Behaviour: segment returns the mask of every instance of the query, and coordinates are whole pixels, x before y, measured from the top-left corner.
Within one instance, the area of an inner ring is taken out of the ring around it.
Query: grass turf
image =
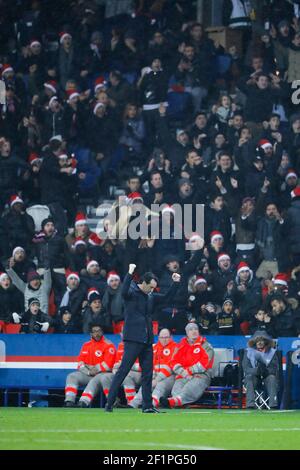
[[[135,450],[139,449],[154,450],[183,450],[222,449],[279,449],[300,449],[300,411],[284,412],[229,410],[168,410],[166,414],[145,415],[138,410],[126,410],[118,409],[109,414],[100,409],[30,408],[0,408],[0,450],[30,449],[113,450]]]

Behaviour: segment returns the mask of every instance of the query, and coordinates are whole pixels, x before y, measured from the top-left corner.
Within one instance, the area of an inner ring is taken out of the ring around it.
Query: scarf
[[[68,286],[65,292],[60,305],[60,309],[62,307],[67,307],[69,303],[69,298],[71,290]]]

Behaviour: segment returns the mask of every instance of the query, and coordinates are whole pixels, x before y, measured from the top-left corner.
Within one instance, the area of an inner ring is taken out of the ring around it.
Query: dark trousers
[[[112,382],[107,400],[107,406],[112,407],[116,399],[120,387],[126,377],[131,369],[136,359],[137,359],[138,357],[142,372],[141,382],[143,402],[142,407],[144,409],[152,407],[152,386],[153,364],[153,353],[152,344],[146,344],[128,341],[124,341],[124,353],[121,364]]]

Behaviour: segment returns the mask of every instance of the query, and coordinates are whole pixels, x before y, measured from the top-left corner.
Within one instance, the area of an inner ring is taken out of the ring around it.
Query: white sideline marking
[[[220,448],[205,446],[195,446],[188,444],[173,444],[169,443],[145,442],[144,441],[135,445],[143,447],[147,446],[156,447],[166,447],[171,449],[194,450],[225,450]],[[82,440],[65,439],[61,440],[61,439],[57,440],[41,439],[34,439],[31,443],[48,443],[52,444],[56,443],[61,444],[65,443],[66,444],[82,444]],[[0,438],[0,442],[8,442],[12,443],[23,442],[28,442],[27,440],[22,438],[18,438],[13,440],[8,438]],[[111,441],[89,440],[87,444],[96,444],[100,445],[103,444],[107,444],[111,445]],[[122,441],[122,445],[128,446],[132,446],[135,442],[126,441]]]
[[[179,428],[170,430],[169,428],[163,429],[117,429],[116,430],[112,429],[46,429],[26,430],[14,429],[12,430],[0,429],[0,433],[12,433],[16,434],[29,433],[75,433],[100,433],[104,434],[117,433],[168,433],[172,432],[191,433],[204,433],[211,432],[209,433],[226,432],[272,432],[289,432],[293,431],[300,432],[300,427],[286,428],[254,428],[250,429],[240,428],[231,428],[229,427],[224,429],[216,428]]]

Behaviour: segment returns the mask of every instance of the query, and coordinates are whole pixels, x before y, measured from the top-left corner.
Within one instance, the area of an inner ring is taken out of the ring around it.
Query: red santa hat
[[[107,84],[107,82],[103,76],[101,76],[99,77],[95,80],[94,92],[96,93],[100,88],[105,88]]]
[[[217,258],[217,260],[218,266],[220,262],[223,261],[227,260],[229,261],[231,260],[230,256],[226,253],[220,253]]]
[[[9,278],[9,277],[6,272],[0,272],[0,281],[1,283],[4,279]]]
[[[219,231],[212,231],[210,235],[210,239],[211,243],[213,243],[218,239],[222,239],[222,240],[224,239],[222,233]]]
[[[291,196],[293,199],[299,197],[300,197],[300,186],[298,186],[292,191],[291,192]]]
[[[93,109],[93,113],[96,114],[97,110],[101,107],[104,107],[105,109],[105,104],[101,102],[97,102],[94,107]]]
[[[287,274],[283,273],[278,273],[273,279],[273,283],[276,285],[281,285],[287,287],[288,285],[288,278]]]
[[[89,300],[91,295],[94,294],[100,295],[98,290],[96,289],[98,288],[92,287],[88,289],[87,298]]]
[[[192,232],[188,238],[189,242],[192,242],[196,240],[201,240],[202,238],[198,233],[194,232],[193,233]]]
[[[10,198],[10,206],[11,208],[14,204],[19,203],[24,204],[24,201],[17,195],[12,195]]]
[[[197,276],[195,282],[194,281],[194,286],[198,285],[199,284],[207,284],[207,282],[205,278],[201,276]]]
[[[70,270],[68,269],[67,269],[65,274],[67,283],[70,279],[74,278],[78,280],[79,282],[80,280],[80,278],[78,273]]]
[[[175,211],[173,207],[170,205],[166,205],[162,210],[162,215],[163,215],[167,213],[169,213],[175,215]]]
[[[38,161],[42,160],[41,159],[38,155],[37,153],[33,152],[32,151],[29,155],[28,159],[28,163],[31,165]]]
[[[295,170],[293,169],[289,169],[286,175],[285,180],[286,181],[290,178],[292,177],[297,178],[298,178],[298,176]]]
[[[240,262],[237,268],[237,274],[238,276],[241,272],[245,271],[249,271],[249,272],[251,271],[248,264],[247,263],[242,261],[243,262]]]
[[[92,260],[88,262],[86,268],[88,272],[89,270],[92,266],[96,266],[99,267],[99,263],[95,260]]]
[[[270,141],[266,139],[261,139],[260,141],[259,139],[258,146],[260,147],[264,150],[266,150],[268,148],[272,147],[272,145]]]
[[[36,45],[40,45],[41,47],[41,43],[40,41],[36,39],[32,39],[30,42],[29,46],[30,48]]]
[[[69,102],[76,97],[79,97],[80,95],[77,90],[67,90],[67,92],[66,92],[68,96],[67,102]]]
[[[101,239],[97,234],[93,232],[89,237],[88,241],[90,245],[97,246],[101,246],[103,244],[104,240]]]
[[[5,74],[9,72],[13,72],[14,71],[13,67],[9,64],[3,64],[1,72],[2,78],[4,75]]]
[[[79,214],[78,212],[75,218],[75,227],[79,225],[81,225],[86,224],[87,226],[87,220],[85,214],[83,212],[79,212]]]
[[[120,277],[117,272],[113,271],[109,271],[111,272],[108,272],[107,277],[107,284],[111,283],[110,282],[110,281],[115,280],[120,280]]]
[[[143,201],[143,197],[142,197],[141,193],[137,192],[131,192],[133,193],[129,193],[127,197],[128,202],[131,203],[137,200],[139,200]]]
[[[72,37],[72,35],[70,33],[66,32],[61,32],[59,33],[60,39],[60,43],[61,45],[63,41],[68,35],[71,39]]]
[[[82,237],[76,237],[73,246],[75,249],[78,246],[82,245],[86,245],[86,243]]]
[[[50,80],[44,83],[44,87],[50,89],[55,95],[57,91],[57,82],[54,80]]]

